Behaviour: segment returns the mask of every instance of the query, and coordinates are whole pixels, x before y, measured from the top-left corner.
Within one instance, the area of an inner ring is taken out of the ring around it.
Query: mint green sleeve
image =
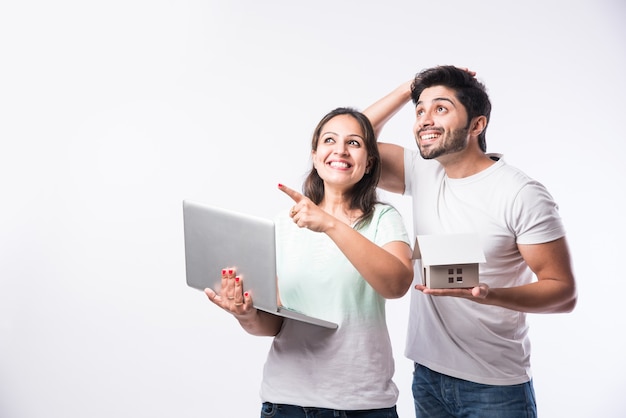
[[[404,220],[400,213],[392,206],[382,204],[378,204],[375,211],[369,230],[370,234],[364,234],[371,240],[379,246],[383,246],[389,242],[398,241],[404,242],[411,245]]]

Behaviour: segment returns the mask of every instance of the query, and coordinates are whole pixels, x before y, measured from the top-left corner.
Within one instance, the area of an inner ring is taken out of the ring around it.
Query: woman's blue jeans
[[[435,372],[419,364],[415,364],[412,389],[414,399],[416,418],[537,418],[537,413],[535,397],[532,380],[526,383],[516,385],[504,386],[486,385],[455,378]]]
[[[320,408],[304,407],[282,404],[275,404],[266,402],[262,404],[261,418],[398,418],[395,406],[390,408],[367,410],[350,410],[346,411]]]

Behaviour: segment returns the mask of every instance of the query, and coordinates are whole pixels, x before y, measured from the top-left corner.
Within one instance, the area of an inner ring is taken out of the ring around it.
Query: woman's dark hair
[[[471,74],[464,70],[454,66],[439,66],[424,70],[416,75],[411,87],[411,97],[414,104],[416,105],[423,90],[430,87],[437,86],[443,86],[454,90],[456,97],[466,109],[468,116],[468,128],[470,122],[474,117],[481,116],[485,116],[487,120],[485,127],[478,138],[478,143],[482,151],[486,153],[486,131],[490,116],[491,108],[491,104],[485,86],[480,82]]]
[[[319,122],[313,133],[311,144],[311,150],[316,151],[324,125],[333,118],[340,115],[348,115],[354,118],[359,124],[363,133],[364,144],[367,152],[369,165],[367,171],[359,182],[355,184],[350,193],[350,209],[361,209],[362,215],[355,224],[355,229],[365,225],[370,221],[374,211],[374,205],[378,203],[377,188],[381,173],[381,160],[374,131],[369,119],[362,113],[352,108],[346,107],[339,107],[326,114]],[[303,183],[303,194],[317,204],[321,202],[324,196],[324,182],[313,166]]]

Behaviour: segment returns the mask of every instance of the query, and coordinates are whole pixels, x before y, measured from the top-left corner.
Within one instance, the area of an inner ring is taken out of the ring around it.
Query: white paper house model
[[[479,281],[479,263],[486,262],[478,234],[445,234],[443,235],[418,235],[416,239],[413,255],[413,259],[421,259],[424,284],[429,288],[469,288],[477,286]]]

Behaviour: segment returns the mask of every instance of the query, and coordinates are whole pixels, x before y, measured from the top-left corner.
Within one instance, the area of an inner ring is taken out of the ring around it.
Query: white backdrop
[[[579,286],[580,304],[571,315],[531,315],[535,385],[541,417],[618,417],[626,408],[624,392],[626,316],[621,312],[624,276],[620,261],[624,251],[624,150],[626,5],[620,0],[435,2],[413,1],[207,1],[119,0],[2,2],[0,9],[0,416],[8,418],[161,417],[258,417],[261,368],[271,339],[247,336],[228,315],[209,304],[204,295],[185,286],[181,201],[190,198],[268,217],[291,203],[275,188],[278,182],[298,188],[309,163],[307,142],[320,116],[338,105],[363,108],[424,68],[443,63],[474,69],[489,88],[494,107],[487,146],[546,185],[558,202],[568,231]],[[400,415],[412,417],[411,364],[403,355],[408,297],[388,302],[388,318],[396,353]],[[413,111],[409,105],[387,126],[382,139],[412,146]],[[397,196],[381,195],[404,211],[410,228],[408,202]]]

